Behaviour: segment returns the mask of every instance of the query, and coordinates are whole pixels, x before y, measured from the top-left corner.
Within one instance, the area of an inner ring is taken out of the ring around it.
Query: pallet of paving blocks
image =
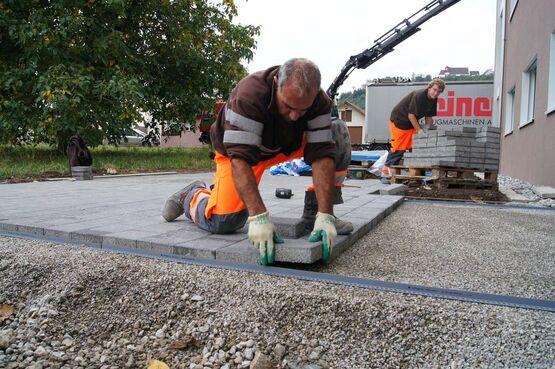
[[[420,172],[426,169],[433,172],[430,177],[437,177],[442,186],[455,187],[453,186],[468,187],[473,186],[492,187],[496,186],[499,163],[500,141],[500,128],[487,126],[481,127],[440,127],[436,130],[422,132],[414,136],[412,151],[404,154],[403,166],[413,171],[409,173],[397,174],[397,180],[401,179],[400,175],[412,176],[413,181],[419,179],[423,180],[427,178],[416,178],[422,176]],[[481,178],[473,176],[477,171]],[[447,174],[455,171],[454,175]]]
[[[432,167],[418,167],[392,166],[390,169],[392,183],[403,183],[412,186],[418,186],[422,184],[432,185],[433,187],[442,189],[453,188],[478,189],[495,189],[498,187],[497,180],[497,171],[472,168],[463,168],[436,166]]]
[[[443,167],[464,168],[486,171],[497,171],[499,166],[500,140],[500,129],[496,127],[455,127],[445,128],[441,127],[434,131],[426,131],[415,135],[413,139],[413,146],[412,151],[404,154],[403,163],[404,167],[422,168],[439,166]]]

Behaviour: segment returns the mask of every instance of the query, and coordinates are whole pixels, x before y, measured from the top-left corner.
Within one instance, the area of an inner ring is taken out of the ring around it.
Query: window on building
[[[548,91],[547,110],[546,115],[554,111],[555,111],[555,30],[550,36],[550,53],[549,58]]]
[[[345,110],[341,112],[341,119],[345,122],[352,122],[352,110]]]
[[[522,83],[522,91],[520,125],[521,127],[533,122],[535,109],[536,91],[537,62],[535,59],[526,70],[523,74]]]
[[[507,93],[506,99],[505,114],[504,130],[505,134],[510,134],[513,130],[514,115],[515,107],[515,86]]]

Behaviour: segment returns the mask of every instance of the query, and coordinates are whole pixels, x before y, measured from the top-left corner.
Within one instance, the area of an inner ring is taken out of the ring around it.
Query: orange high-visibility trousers
[[[392,144],[390,152],[394,152],[402,150],[404,151],[411,150],[413,146],[413,136],[417,131],[413,128],[406,130],[400,129],[396,127],[394,123],[390,120],[390,128],[392,140],[391,144]]]
[[[212,233],[230,233],[242,228],[248,217],[248,212],[235,187],[232,171],[231,159],[221,154],[216,152],[215,160],[216,166],[216,172],[214,176],[214,184],[212,189],[201,189],[187,197],[184,204],[185,215],[201,228]],[[350,139],[346,125],[341,121],[332,121],[332,133],[338,152],[343,153],[336,157],[336,170],[335,175],[336,189],[340,190],[347,175],[347,168],[350,163],[351,150],[350,145]],[[289,155],[279,154],[273,158],[259,163],[252,168],[257,184],[259,184],[264,171],[273,165],[303,157],[306,141],[306,134],[301,147]],[[315,190],[311,185],[306,191]]]
[[[198,191],[193,195],[189,204],[185,203],[185,215],[201,228],[210,232],[220,234],[231,233],[242,227],[246,222],[248,215],[245,205],[241,199],[235,185],[232,172],[232,164],[230,158],[216,152],[215,160],[216,166],[216,172],[214,176],[214,185],[212,190],[206,189],[202,189]],[[257,183],[258,185],[265,170],[273,165],[286,161],[302,157],[304,152],[304,143],[298,150],[287,156],[281,153],[271,159],[259,163],[251,167]]]
[[[413,128],[405,130],[397,128],[392,120],[390,121],[391,141],[391,148],[388,154],[384,167],[382,171],[382,176],[389,176],[389,166],[398,164],[402,158],[405,151],[412,150],[413,144],[413,137],[416,132],[417,131]]]

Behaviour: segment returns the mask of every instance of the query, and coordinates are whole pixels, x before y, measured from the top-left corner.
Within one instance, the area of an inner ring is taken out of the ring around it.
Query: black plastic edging
[[[136,256],[146,257],[192,265],[202,266],[288,278],[355,287],[391,292],[424,296],[445,299],[508,307],[555,312],[555,301],[512,296],[442,288],[412,284],[377,280],[315,272],[271,266],[264,266],[211,259],[203,259],[191,257],[147,252],[141,250],[111,245],[103,245],[36,235],[31,235],[0,230],[0,236],[13,237],[34,240],[41,240],[79,246],[85,246],[113,252]]]

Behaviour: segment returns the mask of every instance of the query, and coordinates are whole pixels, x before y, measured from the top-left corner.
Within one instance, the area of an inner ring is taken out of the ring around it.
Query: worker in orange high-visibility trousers
[[[264,170],[277,163],[302,157],[312,166],[314,187],[306,189],[303,217],[312,230],[308,241],[323,241],[323,260],[328,261],[336,235],[350,233],[353,229],[352,224],[338,220],[333,213],[333,204],[342,203],[341,188],[350,160],[350,141],[346,124],[337,119],[332,122],[331,115],[332,101],[320,87],[321,79],[319,68],[308,59],[291,59],[283,64],[247,76],[238,83],[210,131],[211,142],[215,151],[216,170],[213,187],[209,188],[202,181],[194,181],[170,197],[166,202],[162,214],[167,221],[172,221],[183,214],[202,229],[212,233],[231,233],[241,228],[249,220],[248,239],[259,250],[259,262],[264,265],[273,263],[275,256],[274,244],[283,242],[276,232],[268,211],[259,193],[258,186]]]
[[[382,171],[382,183],[389,183],[390,172],[389,171],[389,166],[398,165],[403,157],[404,152],[412,150],[414,134],[422,131],[419,121],[423,117],[430,130],[436,129],[432,117],[437,114],[437,99],[445,88],[445,82],[440,79],[434,79],[428,83],[427,89],[422,89],[413,91],[403,98],[393,109],[390,117],[391,147]]]

